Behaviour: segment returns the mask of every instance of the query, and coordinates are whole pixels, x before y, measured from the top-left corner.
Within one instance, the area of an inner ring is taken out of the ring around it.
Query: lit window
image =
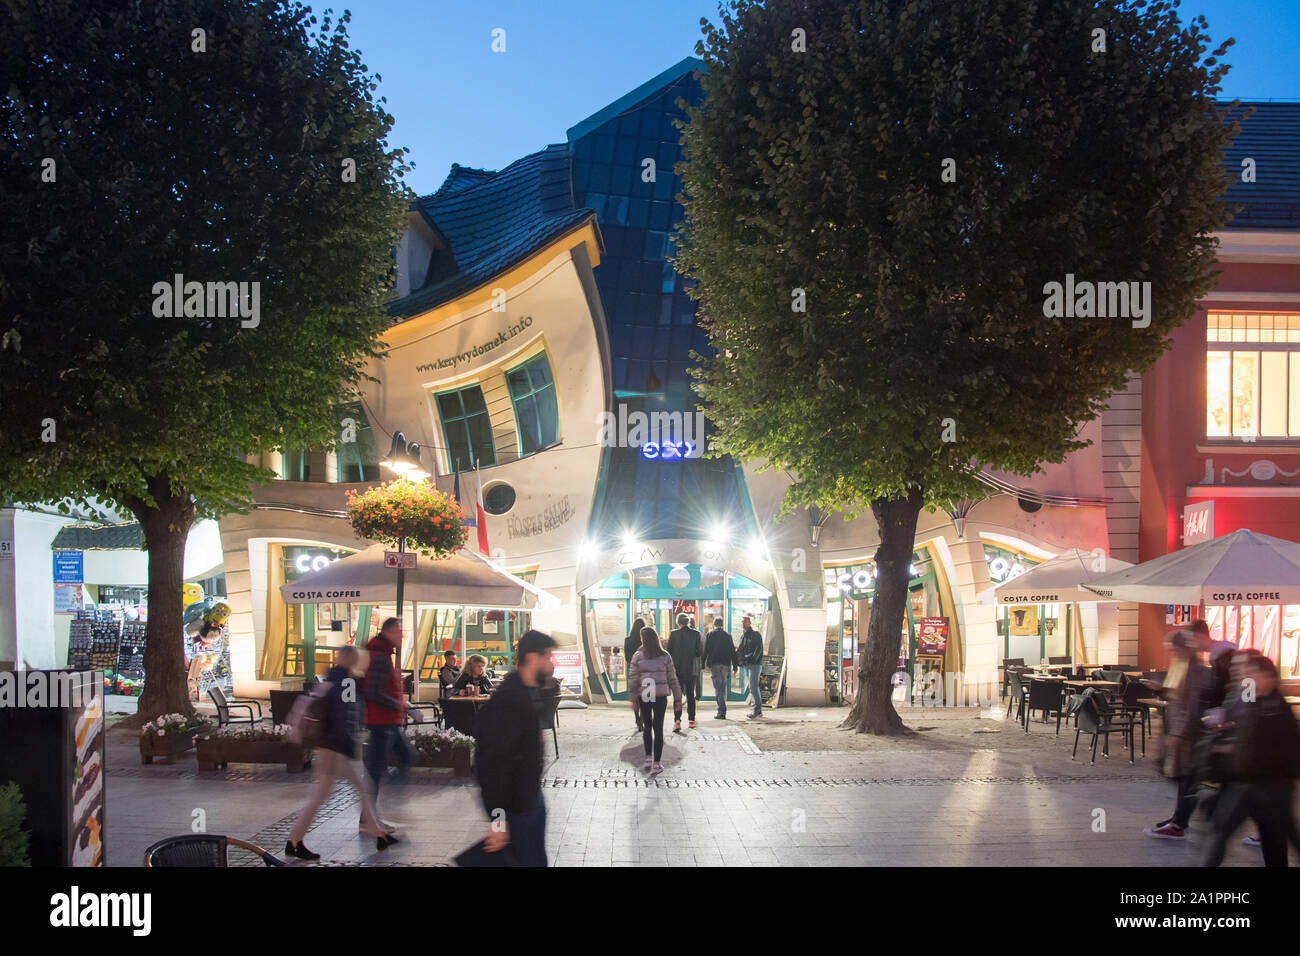
[[[1207,318],[1207,343],[1231,343],[1239,347],[1206,349],[1206,437],[1269,438],[1300,438],[1300,349],[1292,348],[1292,343],[1300,344],[1300,315],[1211,313]]]

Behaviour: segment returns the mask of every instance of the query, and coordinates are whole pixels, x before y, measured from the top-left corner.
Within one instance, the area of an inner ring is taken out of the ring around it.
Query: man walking
[[[667,650],[673,660],[676,673],[685,697],[689,728],[696,727],[696,704],[703,652],[703,643],[700,633],[691,624],[687,614],[679,614],[677,618],[678,627],[670,633]],[[681,714],[679,709],[674,715],[674,733],[681,731]]]
[[[379,785],[386,771],[390,748],[395,749],[398,759],[398,782],[404,782],[410,766],[414,760],[413,748],[404,731],[408,706],[403,693],[401,676],[396,664],[402,638],[402,624],[398,618],[390,617],[383,622],[380,633],[368,642],[369,662],[364,681],[366,721],[369,732],[365,756],[366,769],[374,787],[374,798],[377,806]]]
[[[511,844],[519,866],[547,867],[545,844],[546,811],[540,784],[543,767],[542,724],[541,713],[545,703],[540,689],[553,675],[552,651],[556,641],[541,632],[529,630],[519,638],[515,668],[503,681],[476,719],[477,740],[476,765],[483,804],[490,819],[484,849],[494,853]]]
[[[731,635],[723,629],[723,619],[719,617],[713,620],[713,628],[707,636],[703,656],[703,665],[709,670],[716,701],[716,719],[726,719],[726,709],[730,675],[737,671],[737,659],[735,646]]]
[[[748,675],[750,688],[754,703],[754,711],[746,716],[750,719],[762,717],[762,700],[760,688],[760,681],[763,653],[763,644],[761,636],[752,626],[752,618],[748,615],[742,618],[743,633],[738,651],[739,663]]]

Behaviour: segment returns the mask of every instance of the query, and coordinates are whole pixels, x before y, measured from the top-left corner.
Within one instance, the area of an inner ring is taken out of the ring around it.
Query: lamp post
[[[407,480],[423,481],[430,477],[430,473],[423,470],[421,466],[421,446],[416,442],[407,442],[403,433],[399,430],[394,433],[388,456],[380,464]],[[403,619],[404,587],[404,568],[399,565],[397,579],[396,606],[396,616],[400,623]],[[405,535],[399,538],[398,553],[405,553]]]

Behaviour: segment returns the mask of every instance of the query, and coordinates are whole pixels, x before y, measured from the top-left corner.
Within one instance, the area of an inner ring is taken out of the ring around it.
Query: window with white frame
[[[1259,438],[1300,439],[1300,314],[1210,313],[1207,318],[1206,385],[1206,435],[1210,438]]]

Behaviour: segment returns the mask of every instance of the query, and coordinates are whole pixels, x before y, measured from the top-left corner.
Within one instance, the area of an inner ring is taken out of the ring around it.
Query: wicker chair
[[[145,867],[173,867],[228,868],[228,846],[233,845],[258,855],[267,867],[284,867],[288,864],[260,846],[235,838],[220,835],[202,834],[187,834],[158,841],[146,849],[143,862]]]

